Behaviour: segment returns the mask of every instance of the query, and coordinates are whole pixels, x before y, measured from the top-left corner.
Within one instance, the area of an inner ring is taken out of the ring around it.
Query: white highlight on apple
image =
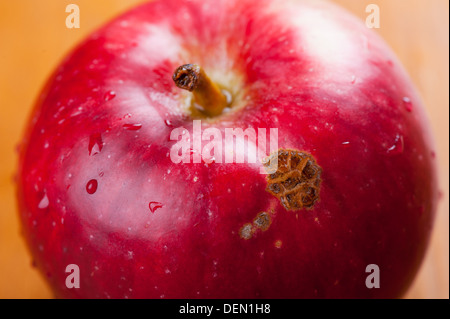
[[[150,68],[155,66],[162,65],[165,60],[169,60],[170,61],[178,59],[183,50],[180,44],[182,41],[177,37],[169,26],[163,23],[159,24],[152,24],[148,23],[141,26],[140,35],[136,42],[137,46],[128,52],[129,60],[136,64]],[[154,45],[158,42],[158,46]],[[164,51],[160,49],[164,47]]]
[[[179,127],[172,130],[170,136],[170,140],[177,141],[171,148],[170,153],[170,157],[173,163],[191,163],[191,154],[192,156],[192,163],[199,163],[203,162],[208,164],[213,163],[257,163],[264,164],[264,159],[278,150],[278,128],[269,128],[269,142],[270,152],[267,153],[267,128],[258,128],[257,131],[253,128],[224,128],[225,138],[219,128],[209,127],[202,131],[202,127],[201,120],[194,120],[192,127],[192,139],[190,131],[183,127]],[[265,168],[261,164],[260,171],[261,174],[272,174],[278,169],[276,156],[271,160],[270,167]],[[208,141],[203,147],[202,143],[203,141]]]

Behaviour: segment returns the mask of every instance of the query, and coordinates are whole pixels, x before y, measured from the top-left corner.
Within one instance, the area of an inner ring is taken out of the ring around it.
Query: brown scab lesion
[[[265,212],[262,212],[258,214],[253,221],[253,226],[263,231],[266,231],[269,227],[271,223],[271,218],[269,214]]]
[[[265,190],[279,199],[282,205],[288,210],[298,210],[304,208],[312,208],[319,199],[319,195],[322,169],[316,162],[315,158],[307,152],[287,149],[279,149],[277,153],[271,155],[265,160],[264,165],[267,171],[271,173],[267,175],[268,184]]]
[[[252,224],[248,223],[246,223],[241,228],[239,232],[240,237],[246,240],[251,238],[253,235],[254,230],[253,229]]]
[[[271,223],[271,218],[270,214],[265,212],[261,212],[254,218],[252,223],[247,223],[242,226],[239,231],[239,236],[243,239],[247,240],[253,237],[253,235],[260,231],[266,231],[269,227]]]

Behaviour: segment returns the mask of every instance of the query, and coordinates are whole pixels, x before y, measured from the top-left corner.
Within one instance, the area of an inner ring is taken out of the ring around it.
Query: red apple
[[[20,149],[18,199],[24,234],[36,265],[58,297],[109,298],[302,298],[400,297],[410,285],[425,254],[438,198],[434,145],[422,102],[402,66],[386,44],[360,21],[327,2],[254,0],[194,1],[167,0],[147,3],[117,18],[84,41],[58,67],[40,95]],[[201,163],[175,163],[169,152],[178,142],[169,138],[173,130],[183,126],[192,136],[194,119],[203,121],[200,129],[217,128],[225,140],[225,128],[278,128],[279,163],[277,174],[261,174],[262,163],[210,163],[203,158]],[[80,270],[80,288],[66,287],[66,266],[74,263]],[[366,286],[368,264],[379,266],[380,288]],[[179,66],[190,63],[200,66],[197,73],[173,74]],[[179,86],[197,80],[190,93],[175,86],[172,75]]]

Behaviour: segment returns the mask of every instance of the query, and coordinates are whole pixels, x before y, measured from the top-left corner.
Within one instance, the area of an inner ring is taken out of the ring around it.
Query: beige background
[[[45,80],[61,58],[80,40],[99,25],[142,0],[44,0],[18,0],[14,1],[0,1],[0,188],[0,298],[50,298],[51,293],[38,273],[30,267],[30,258],[20,235],[14,193],[13,177],[17,158],[14,149],[22,133],[32,105]],[[392,47],[406,67],[424,99],[438,145],[438,156],[441,178],[440,182],[443,198],[440,203],[431,245],[418,277],[406,297],[411,298],[449,298],[449,88],[449,1],[442,0],[335,0],[362,19],[366,17],[365,6],[373,2],[381,7],[381,28],[377,30]],[[69,29],[65,28],[65,6],[71,3],[79,4],[81,14],[81,29]]]

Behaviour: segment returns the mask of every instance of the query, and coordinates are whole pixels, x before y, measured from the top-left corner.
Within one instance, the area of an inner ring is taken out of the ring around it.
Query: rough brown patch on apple
[[[239,231],[239,234],[241,238],[246,240],[252,238],[254,234],[258,232],[259,231],[266,231],[269,227],[271,223],[271,217],[268,213],[264,212],[261,212],[253,219],[253,223],[247,223],[242,226]]]
[[[257,215],[253,221],[253,225],[254,227],[263,231],[266,231],[269,227],[271,223],[271,218],[269,214],[265,212],[261,212],[261,213]]]
[[[273,171],[274,165],[278,164],[277,170],[273,173],[266,176],[268,183],[266,190],[279,199],[282,205],[288,210],[298,210],[304,208],[312,208],[319,198],[322,168],[316,162],[315,158],[307,152],[287,149],[279,149],[277,153],[270,156],[265,160],[264,166],[268,172]]]
[[[239,231],[239,233],[240,237],[246,240],[250,239],[253,235],[253,228],[251,224],[249,223],[247,223],[243,225]]]

